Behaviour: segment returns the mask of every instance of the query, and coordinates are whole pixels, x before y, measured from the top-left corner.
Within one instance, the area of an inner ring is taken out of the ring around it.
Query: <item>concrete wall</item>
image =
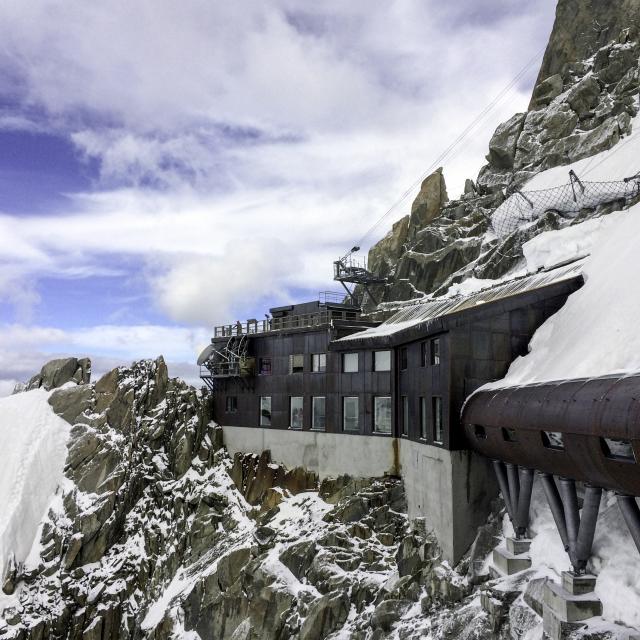
[[[358,477],[377,477],[386,474],[396,475],[398,471],[394,456],[394,439],[387,436],[374,436],[366,437],[341,433],[270,429],[266,428],[223,426],[224,440],[228,451],[233,456],[237,451],[258,453],[270,449],[272,460],[290,467],[302,466],[309,470],[314,471],[322,478],[347,474]]]
[[[453,564],[457,563],[473,542],[479,526],[484,524],[490,511],[490,503],[498,494],[497,484],[489,461],[475,453],[465,450],[452,451],[403,439],[400,443],[399,457],[401,475],[404,481],[409,518],[424,517],[427,528],[435,532],[446,560]]]
[[[317,473],[322,478],[348,474],[358,477],[377,477],[386,474],[401,475],[404,480],[410,518],[421,517],[425,518],[427,528],[434,531],[443,550],[444,558],[453,564],[457,563],[473,542],[479,526],[485,522],[490,510],[490,503],[498,491],[493,471],[488,460],[470,451],[452,451],[422,443],[382,436],[364,436],[321,432],[250,428],[223,426],[225,445],[232,456],[238,451],[257,453],[270,449],[273,461],[292,467],[302,466]]]

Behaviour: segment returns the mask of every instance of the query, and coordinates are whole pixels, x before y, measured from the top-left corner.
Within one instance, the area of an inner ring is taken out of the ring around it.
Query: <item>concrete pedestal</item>
[[[602,604],[593,591],[596,579],[590,575],[576,576],[568,572],[562,572],[562,586],[549,581],[545,586],[543,609],[543,627],[545,635],[552,640],[562,640],[571,632],[584,626],[581,622],[588,619],[602,614]]]
[[[530,545],[530,540],[520,540],[513,538],[507,538],[505,547],[497,547],[493,552],[493,569],[497,572],[498,576],[512,575],[530,568],[531,566],[531,561],[528,553]]]

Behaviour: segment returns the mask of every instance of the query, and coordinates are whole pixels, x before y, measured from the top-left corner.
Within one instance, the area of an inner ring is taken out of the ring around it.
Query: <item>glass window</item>
[[[227,413],[233,413],[237,412],[237,397],[235,396],[226,396],[226,404],[225,409]]]
[[[601,438],[601,443],[604,454],[608,458],[633,462],[636,460],[633,448],[630,441],[626,440],[606,438]]]
[[[427,342],[423,342],[422,344],[421,342],[421,366],[424,367],[427,365],[428,359],[428,355],[429,351],[428,348],[428,344]]]
[[[508,442],[518,442],[517,431],[513,428],[502,428],[503,439]]]
[[[343,430],[348,431],[357,431],[359,428],[358,401],[358,397],[343,397]]]
[[[260,426],[271,426],[271,397],[260,397]]]
[[[270,357],[263,357],[259,359],[259,375],[271,375],[272,371],[272,362]]]
[[[483,425],[474,425],[474,433],[476,438],[480,440],[485,439],[487,438],[486,431]]]
[[[428,428],[427,429],[428,422],[427,399],[426,397],[420,397],[420,438],[426,440],[427,436]]]
[[[301,429],[303,426],[303,403],[304,405],[303,397],[290,397],[290,427],[293,429]]]
[[[408,365],[408,351],[406,347],[404,347],[400,349],[400,369],[403,370],[407,369]]]
[[[559,450],[564,450],[563,434],[562,432],[542,431],[542,437],[543,445],[547,448]]]
[[[326,370],[326,353],[321,353],[319,354],[312,354],[312,372],[319,373],[324,373]]]
[[[387,350],[388,351],[374,351],[374,371],[390,371],[391,367],[391,352]]]
[[[312,429],[325,430],[325,413],[326,401],[325,397],[313,397],[312,408]]]
[[[342,371],[345,373],[358,372],[358,353],[344,353],[342,356]]]
[[[434,432],[434,441],[441,444],[443,443],[444,430],[443,427],[443,421],[442,398],[438,396],[434,396],[432,399],[432,405]]]
[[[402,436],[408,436],[409,432],[409,400],[408,396],[402,396]]]
[[[435,338],[430,341],[430,365],[439,365],[441,357],[440,346],[440,338]]]
[[[374,397],[374,431],[378,433],[391,433],[391,397]]]
[[[294,354],[289,356],[289,373],[298,373],[303,372],[304,368],[304,354]]]

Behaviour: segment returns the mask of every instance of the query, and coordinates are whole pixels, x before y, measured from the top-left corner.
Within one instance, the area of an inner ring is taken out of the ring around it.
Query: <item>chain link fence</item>
[[[506,237],[523,226],[533,222],[550,210],[564,217],[571,218],[586,209],[594,209],[602,205],[623,201],[624,207],[640,196],[640,174],[619,181],[603,182],[593,182],[581,181],[574,172],[569,171],[570,180],[568,184],[553,188],[533,191],[516,191],[497,208],[491,217],[491,228],[497,237]]]

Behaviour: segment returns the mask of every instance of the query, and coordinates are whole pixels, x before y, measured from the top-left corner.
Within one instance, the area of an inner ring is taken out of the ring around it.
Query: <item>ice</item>
[[[27,558],[39,525],[53,499],[57,488],[63,480],[63,468],[67,453],[66,445],[70,429],[70,425],[54,413],[48,402],[49,393],[39,389],[0,399],[0,575],[8,555],[13,551],[17,561],[22,562]]]

